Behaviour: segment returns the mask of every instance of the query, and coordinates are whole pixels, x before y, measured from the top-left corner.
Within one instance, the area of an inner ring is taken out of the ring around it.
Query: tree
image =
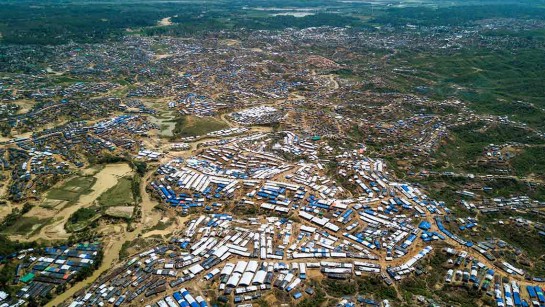
[[[147,170],[147,163],[143,161],[134,161],[133,164],[136,171],[140,176],[144,176]]]
[[[28,202],[24,204],[21,212],[21,215],[23,215],[30,211],[33,207],[33,205],[32,205]]]

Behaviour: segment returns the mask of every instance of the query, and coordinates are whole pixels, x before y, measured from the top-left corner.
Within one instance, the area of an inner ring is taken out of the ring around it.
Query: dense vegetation
[[[527,148],[513,159],[512,163],[518,175],[528,174],[532,174],[541,176],[545,176],[545,147],[531,147]]]
[[[133,195],[133,190],[132,186],[133,178],[131,177],[123,177],[118,180],[116,185],[109,189],[101,195],[97,200],[100,205],[105,207],[112,206],[128,205],[133,204],[135,199],[135,195]]]
[[[67,180],[60,185],[54,188],[50,189],[46,195],[46,199],[62,200],[66,201],[70,204],[72,204],[78,200],[80,196],[89,192],[96,181],[96,178],[91,176],[77,176]]]
[[[75,224],[80,222],[84,222],[90,219],[96,215],[96,209],[90,208],[80,208],[70,216],[69,221],[70,223]]]
[[[22,249],[24,249],[37,246],[38,245],[34,242],[23,243],[9,240],[6,235],[0,234],[0,256],[4,256],[9,255]]]
[[[470,103],[472,108],[478,112],[499,115],[508,115],[511,119],[527,123],[535,128],[544,128],[545,108],[545,76],[541,73],[545,68],[545,54],[542,49],[530,48],[525,48],[513,50],[494,50],[465,48],[452,54],[441,54],[425,52],[415,54],[414,52],[401,53],[395,61],[396,65],[402,65],[415,70],[413,75],[402,74],[394,81],[407,83],[411,79],[406,89],[414,91],[417,86],[429,86],[429,96],[439,99],[451,97],[458,97]]]
[[[19,219],[19,218],[32,209],[32,205],[28,204],[30,203],[25,203],[22,209],[17,208],[13,208],[11,213],[10,213],[4,217],[2,221],[0,223],[0,231],[6,230],[8,228],[13,226]]]
[[[0,31],[3,43],[16,44],[44,44],[53,45],[71,42],[85,43],[100,42],[119,38],[123,35],[144,27],[143,33],[149,35],[165,34],[174,35],[199,35],[226,29],[283,29],[289,27],[298,28],[320,26],[336,26],[359,25],[358,19],[349,16],[324,13],[298,18],[291,16],[273,16],[269,14],[258,14],[253,10],[243,10],[244,4],[236,1],[197,2],[173,2],[151,1],[134,3],[109,1],[99,3],[84,1],[40,1],[38,6],[32,1],[5,1],[0,1]],[[316,1],[313,5],[306,1],[292,3],[290,0],[289,5],[322,6],[327,2]],[[156,27],[160,19],[172,16],[173,25]],[[277,1],[280,6],[285,6],[288,1]],[[267,6],[272,3],[262,3]],[[362,6],[357,4],[348,6]]]
[[[412,24],[427,26],[458,25],[468,24],[475,21],[490,18],[534,18],[541,19],[545,18],[545,9],[536,7],[535,4],[525,1],[521,1],[516,4],[494,3],[485,5],[459,6],[435,8],[415,7],[394,8],[390,9],[384,14],[374,19],[374,22],[385,24],[401,25]]]
[[[210,132],[226,128],[229,126],[224,122],[215,118],[211,117],[184,116],[180,116],[176,121],[176,125],[173,131],[174,138],[185,137],[202,136]]]
[[[440,149],[434,156],[439,161],[438,166],[446,166],[450,169],[461,169],[479,173],[487,170],[481,169],[475,165],[476,160],[483,155],[484,148],[490,144],[500,145],[507,143],[514,143],[523,144],[537,147],[526,147],[521,154],[517,155],[513,160],[513,168],[518,175],[526,175],[532,172],[542,174],[545,169],[545,162],[539,153],[543,153],[544,148],[543,145],[545,141],[532,132],[525,129],[500,124],[496,125],[487,125],[481,122],[474,122],[452,128],[450,139]]]
[[[119,37],[128,28],[154,25],[157,21],[166,15],[174,12],[170,5],[156,3],[152,5],[141,4],[136,7],[124,4],[88,4],[82,3],[76,4],[60,3],[56,1],[44,1],[37,5],[27,2],[17,2],[1,3],[0,8],[0,29],[3,43],[22,44],[60,44],[72,41],[83,43],[88,42],[96,42]]]

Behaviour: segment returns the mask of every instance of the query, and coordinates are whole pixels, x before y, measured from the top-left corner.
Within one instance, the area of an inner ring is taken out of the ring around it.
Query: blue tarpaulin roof
[[[426,221],[422,221],[419,225],[418,227],[423,230],[429,230],[431,227],[430,223]]]

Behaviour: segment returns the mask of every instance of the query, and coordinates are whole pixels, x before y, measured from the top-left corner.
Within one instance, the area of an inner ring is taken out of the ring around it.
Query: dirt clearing
[[[124,218],[128,219],[132,218],[135,206],[117,206],[115,207],[110,207],[104,212],[108,215],[114,217]]]
[[[158,22],[158,26],[168,26],[173,24],[171,20],[172,17],[166,17],[164,18],[159,21]]]

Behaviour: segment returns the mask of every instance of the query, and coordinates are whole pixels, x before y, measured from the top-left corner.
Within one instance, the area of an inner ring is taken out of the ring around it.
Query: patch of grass
[[[502,225],[495,223],[488,223],[488,227],[493,231],[494,235],[505,241],[526,252],[531,258],[535,259],[541,257],[543,254],[543,246],[545,246],[545,237],[540,235],[533,229],[529,229],[512,224],[506,224]]]
[[[86,82],[86,80],[79,79],[67,76],[61,76],[54,78],[53,81],[56,84],[65,84],[82,82]]]
[[[92,187],[96,180],[96,178],[91,176],[83,176],[79,177],[75,177],[64,182],[60,187],[51,189],[46,195],[46,198],[51,199],[68,201],[70,203],[76,202],[82,194],[86,194],[90,192]]]
[[[522,176],[520,175],[534,174],[540,176],[545,176],[545,147],[531,147],[523,149],[525,150],[517,155],[512,161],[512,165],[517,175]]]
[[[165,44],[159,43],[155,43],[151,45],[151,49],[157,54],[166,54],[169,48],[169,46]]]
[[[169,220],[165,222],[161,221],[159,221],[156,225],[149,229],[150,232],[156,230],[157,230],[161,231],[166,229],[172,225],[174,221],[173,219],[169,219]]]
[[[357,75],[353,70],[344,68],[342,69],[338,69],[331,72],[331,73],[336,75],[344,79],[350,79],[360,81],[364,80],[363,79],[363,78]]]
[[[47,224],[51,219],[49,218],[41,219],[37,217],[28,217],[24,216],[20,217],[14,225],[4,230],[4,233],[8,235],[30,235],[38,231]]]
[[[358,283],[351,281],[342,281],[330,279],[324,279],[322,282],[322,286],[324,287],[324,291],[330,295],[336,297],[341,297],[349,295],[353,295],[357,293],[358,287]]]
[[[477,306],[476,302],[480,300],[483,297],[481,292],[470,287],[466,285],[462,286],[445,285],[441,291],[440,296],[442,301],[452,305],[463,307],[468,307]]]
[[[129,86],[125,86],[125,84],[123,87],[116,89],[112,90],[109,94],[115,97],[122,98],[126,97],[129,90],[130,89]]]
[[[539,259],[534,262],[533,267],[529,269],[528,268],[524,268],[528,271],[536,276],[538,276],[540,277],[545,275],[545,259]]]
[[[310,285],[314,290],[315,292],[313,296],[305,298],[304,300],[300,301],[297,305],[297,307],[310,307],[321,306],[327,301],[326,294],[321,288],[317,282],[313,280],[312,279]]]
[[[134,202],[134,197],[132,189],[132,178],[128,177],[120,178],[117,184],[105,192],[98,198],[98,202],[100,205],[105,207],[116,206],[131,204]]]
[[[184,116],[176,119],[176,125],[174,129],[173,133],[175,137],[185,137],[205,135],[207,133],[214,131],[223,129],[229,127],[226,123],[222,121],[212,117],[204,117],[188,116]]]
[[[65,226],[66,230],[70,232],[74,232],[81,231],[85,229],[94,222],[100,218],[101,214],[96,210],[99,208],[81,208],[74,212],[70,217],[68,221]]]
[[[397,293],[394,287],[388,286],[381,280],[376,276],[367,276],[360,278],[356,279],[358,287],[358,291],[360,295],[367,295],[372,294],[377,299],[384,300],[382,299],[397,300]]]
[[[522,48],[514,50],[494,50],[465,48],[451,54],[439,54],[435,52],[400,52],[394,61],[398,65],[411,68],[411,72],[403,71],[392,77],[394,83],[402,85],[404,90],[414,90],[422,86],[428,88],[428,95],[433,98],[440,99],[451,97],[458,97],[469,103],[475,111],[486,114],[507,115],[512,119],[526,123],[536,128],[545,128],[545,113],[542,108],[544,104],[542,98],[545,94],[545,78],[542,73],[545,61],[543,50],[536,48]]]
[[[449,140],[441,146],[440,150],[434,156],[438,161],[437,165],[448,166],[446,169],[462,169],[477,172],[482,172],[483,170],[475,166],[476,159],[483,155],[484,148],[490,144],[503,144],[509,142],[514,142],[531,145],[542,145],[545,141],[534,134],[523,129],[504,125],[497,125],[487,126],[481,122],[475,122],[462,126],[456,127],[451,129],[452,134]],[[541,165],[545,171],[545,158],[539,157],[532,157],[528,163],[523,161],[516,165],[515,168],[519,168],[521,173],[527,172],[531,165]],[[532,156],[539,152],[539,148],[532,148],[527,156]],[[541,150],[545,153],[545,148]]]
[[[400,287],[402,289],[405,300],[408,301],[412,300],[412,297],[416,295],[421,295],[426,297],[430,297],[431,293],[425,278],[415,277],[411,277],[403,280]]]
[[[93,217],[96,213],[96,209],[90,208],[79,208],[68,220],[72,223],[79,223],[77,222],[85,221]]]

